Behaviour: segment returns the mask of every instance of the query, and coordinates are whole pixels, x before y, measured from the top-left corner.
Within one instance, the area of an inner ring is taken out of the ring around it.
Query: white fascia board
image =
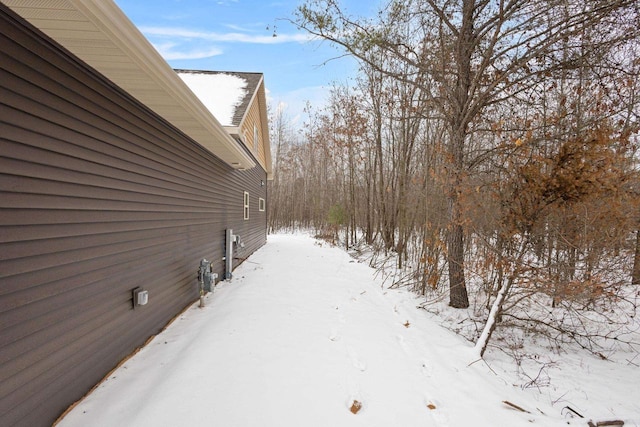
[[[240,133],[240,126],[223,126],[223,127],[230,135],[241,136]]]

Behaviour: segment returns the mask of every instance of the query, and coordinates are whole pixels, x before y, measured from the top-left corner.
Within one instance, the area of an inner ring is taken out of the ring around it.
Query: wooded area
[[[602,304],[628,302],[629,284],[640,285],[640,214],[639,141],[640,3],[630,0],[493,0],[409,0],[388,2],[374,18],[352,17],[335,0],[308,0],[297,10],[296,25],[335,44],[360,61],[360,71],[351,81],[334,84],[327,107],[317,111],[310,106],[304,129],[297,133],[282,110],[273,111],[271,122],[275,179],[270,190],[269,225],[271,230],[306,227],[350,249],[365,244],[374,250],[373,260],[393,258],[400,274],[394,283],[423,294],[447,292],[450,307],[467,308],[473,300],[497,320],[531,325],[533,317],[522,317],[523,302],[574,310],[596,310]],[[479,343],[481,356],[497,322],[489,321]],[[572,329],[573,339],[588,348],[591,340]],[[545,327],[570,330],[554,320],[544,320]]]

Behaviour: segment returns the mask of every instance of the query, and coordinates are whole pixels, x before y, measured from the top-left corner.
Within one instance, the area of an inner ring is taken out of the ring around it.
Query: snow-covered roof
[[[237,75],[225,73],[177,70],[178,74],[187,85],[223,126],[237,126],[233,120],[237,109],[240,105],[247,94],[247,81]]]
[[[249,112],[255,105],[259,106],[259,119],[257,125],[262,127],[261,136],[264,151],[257,150],[254,154],[267,173],[267,179],[273,179],[269,138],[269,131],[267,125],[266,101],[263,74],[255,72],[243,72],[196,70],[176,69],[175,72],[231,136],[241,143],[246,143],[243,132],[247,130],[245,121],[250,116]]]
[[[263,77],[262,73],[190,70],[179,69],[175,71],[224,127],[239,127],[244,119]]]

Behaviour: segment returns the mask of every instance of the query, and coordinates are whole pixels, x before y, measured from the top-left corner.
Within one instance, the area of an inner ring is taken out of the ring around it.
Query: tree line
[[[400,272],[395,284],[423,293],[446,290],[450,307],[469,308],[470,294],[497,318],[516,317],[518,304],[535,298],[555,307],[593,307],[602,301],[624,298],[622,289],[631,283],[640,285],[640,182],[638,166],[639,131],[640,7],[636,1],[616,0],[393,0],[383,5],[375,18],[353,18],[334,0],[308,0],[297,9],[295,23],[303,29],[338,46],[359,60],[360,72],[349,81],[333,84],[327,105],[319,111],[309,107],[306,125],[297,132],[283,110],[272,111],[271,123],[275,179],[270,189],[269,226],[272,230],[297,227],[314,228],[318,234],[352,248],[364,243],[374,251],[374,260],[392,256]],[[482,354],[497,322],[489,322]]]

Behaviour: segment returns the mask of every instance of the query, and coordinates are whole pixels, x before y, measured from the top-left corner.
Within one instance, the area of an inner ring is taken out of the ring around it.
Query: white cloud
[[[177,49],[178,44],[169,42],[166,43],[153,43],[153,45],[163,58],[168,61],[171,60],[200,59],[207,58],[219,55],[223,53],[223,51],[216,47],[209,47],[189,50],[187,51]]]
[[[235,31],[242,31],[247,32],[252,31],[247,28],[245,28],[235,24],[224,24],[225,27]]]
[[[262,44],[276,44],[293,42],[302,43],[307,42],[313,39],[309,34],[277,34],[277,36],[269,35],[254,35],[237,32],[221,33],[191,30],[177,27],[166,27],[144,26],[139,29],[148,37],[152,36],[159,37],[174,37],[186,39],[199,39],[217,42],[232,42]]]

